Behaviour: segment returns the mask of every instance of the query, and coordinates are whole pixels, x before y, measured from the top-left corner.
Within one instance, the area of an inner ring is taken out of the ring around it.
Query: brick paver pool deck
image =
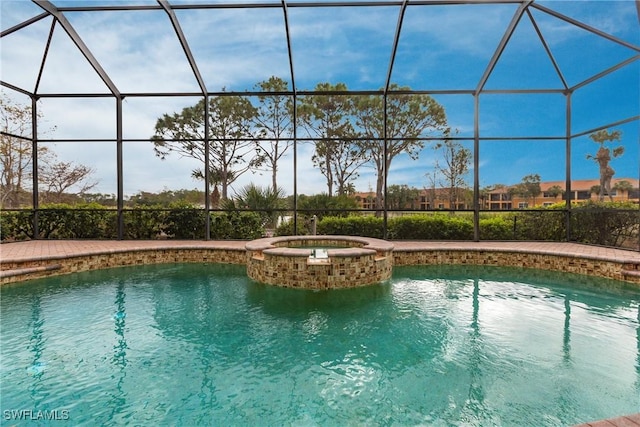
[[[191,251],[205,254],[209,251],[228,252],[236,255],[230,262],[242,260],[244,256],[246,241],[187,241],[165,240],[136,241],[88,240],[35,240],[20,242],[4,243],[0,245],[0,277],[3,283],[8,283],[17,277],[29,278],[56,274],[55,270],[60,268],[58,262],[75,259],[96,257],[102,259],[117,255],[143,253],[187,253]],[[470,253],[486,255],[493,253],[533,255],[533,258],[527,258],[529,263],[537,256],[565,259],[570,263],[580,260],[586,260],[591,267],[599,262],[622,266],[625,270],[625,277],[636,283],[640,283],[640,252],[572,243],[538,242],[489,242],[419,241],[394,241],[394,251],[403,254],[420,253],[424,254],[445,253]],[[576,427],[640,427],[640,413],[615,418],[584,423]],[[138,258],[132,263],[143,263],[146,259]],[[90,269],[92,264],[86,264],[79,269]],[[166,258],[158,258],[158,262],[167,262]],[[477,256],[468,263],[479,261]],[[520,258],[505,258],[511,260]]]
[[[245,241],[132,240],[34,240],[0,244],[0,284],[57,274],[63,274],[97,268],[148,263],[175,262],[220,262],[245,263]],[[640,285],[640,252],[627,250],[563,242],[509,242],[487,241],[483,242],[431,241],[393,241],[396,265],[427,264],[466,264],[507,265],[573,272],[623,280]]]
[[[111,252],[174,248],[207,248],[239,250],[243,250],[247,242],[228,240],[221,241],[149,240],[33,240],[29,241],[5,243],[0,245],[0,265],[11,262],[51,258],[68,257],[90,254],[107,253]],[[640,252],[604,247],[562,242],[503,242],[491,241],[477,242],[435,241],[394,241],[395,251],[405,251],[429,249],[436,250],[452,249],[457,250],[475,250],[520,252],[553,254],[591,259],[612,260],[631,263],[640,263]]]

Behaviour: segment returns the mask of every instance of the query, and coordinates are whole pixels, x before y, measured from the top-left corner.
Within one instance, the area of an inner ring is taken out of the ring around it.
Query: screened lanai
[[[286,1],[96,0],[88,1],[8,0],[2,2],[1,79],[5,117],[2,133],[4,146],[21,146],[20,181],[8,161],[3,164],[3,211],[27,213],[31,238],[47,238],[43,214],[60,207],[54,193],[81,195],[84,202],[110,202],[112,238],[135,238],[126,228],[138,215],[131,202],[149,194],[195,191],[197,209],[205,214],[195,234],[209,240],[216,225],[210,213],[267,208],[236,204],[231,208],[219,200],[238,198],[248,186],[279,188],[287,204],[274,209],[293,223],[293,234],[321,208],[302,203],[314,195],[347,196],[358,201],[355,205],[330,205],[335,212],[382,217],[385,238],[389,217],[438,211],[473,218],[473,241],[495,238],[481,230],[480,222],[494,212],[491,200],[508,200],[508,204],[495,204],[497,210],[526,212],[543,217],[561,214],[562,240],[577,240],[572,230],[577,205],[600,196],[625,204],[614,212],[597,204],[595,214],[630,215],[626,240],[638,243],[640,160],[640,7],[636,1],[546,1],[524,0]],[[609,148],[610,190],[597,190],[604,170],[596,155],[599,147]],[[82,165],[89,172],[83,182],[55,180]],[[509,190],[532,184],[540,190],[529,196]],[[6,111],[17,105],[28,113],[17,120]],[[593,136],[604,131],[617,138],[596,142]],[[543,201],[559,206],[551,213],[541,210]]]

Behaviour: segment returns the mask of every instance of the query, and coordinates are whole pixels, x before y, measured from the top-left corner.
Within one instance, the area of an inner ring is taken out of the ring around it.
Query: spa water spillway
[[[345,236],[315,236],[284,236],[254,240],[246,244],[247,260],[247,273],[250,278],[259,282],[282,287],[319,290],[330,289],[351,288],[375,284],[391,278],[393,263],[393,244],[383,240],[363,237]]]

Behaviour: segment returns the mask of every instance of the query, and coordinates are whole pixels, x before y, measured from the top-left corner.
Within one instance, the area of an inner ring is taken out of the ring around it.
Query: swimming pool
[[[640,292],[613,281],[529,270],[524,277],[516,269],[468,267],[396,267],[391,281],[364,288],[318,292],[277,288],[248,280],[245,267],[219,264],[181,264],[107,269],[1,287],[1,363],[3,423],[14,424],[21,417],[57,417],[51,425],[104,425],[114,424],[165,425],[565,425],[635,412],[640,408]]]

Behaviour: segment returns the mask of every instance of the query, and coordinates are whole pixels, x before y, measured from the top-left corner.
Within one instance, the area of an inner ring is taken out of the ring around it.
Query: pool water
[[[251,282],[242,266],[182,264],[117,268],[41,280],[1,287],[1,399],[3,425],[172,425],[185,426],[216,425],[305,426],[310,425],[559,426],[640,411],[640,290],[626,288],[620,283],[579,276],[528,271],[525,276],[511,268],[396,267],[390,282],[358,289],[317,292],[277,288]]]

